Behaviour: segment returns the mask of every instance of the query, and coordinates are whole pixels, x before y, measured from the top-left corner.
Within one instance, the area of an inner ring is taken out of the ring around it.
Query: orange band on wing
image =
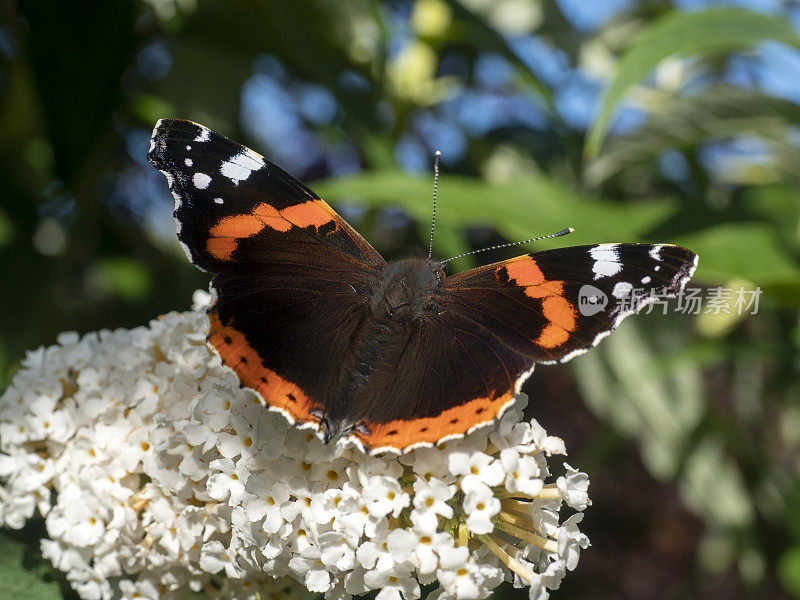
[[[570,338],[570,333],[560,326],[550,322],[542,331],[539,336],[535,341],[535,343],[545,348],[551,349],[559,346],[565,343]]]
[[[570,335],[577,327],[577,312],[574,305],[564,296],[564,281],[547,280],[533,257],[525,256],[510,260],[497,270],[498,277],[504,267],[509,280],[513,280],[515,285],[522,287],[529,298],[541,300],[542,314],[548,322],[540,333],[535,343],[545,348],[551,349],[562,345],[569,339]]]
[[[267,227],[280,232],[286,232],[294,226],[303,228],[312,226],[318,229],[325,224],[336,221],[334,217],[335,213],[322,200],[312,200],[279,210],[270,204],[260,203],[250,213],[223,217],[210,229],[206,249],[216,259],[225,261],[230,260],[237,247],[239,240],[257,235]]]
[[[517,284],[522,286],[537,285],[543,284],[546,280],[544,275],[534,260],[527,256],[525,256],[508,262],[505,266],[509,279],[515,279]]]
[[[326,206],[320,201],[312,200],[303,203],[288,207],[280,212],[282,217],[299,227],[304,227],[313,226],[318,228],[334,220],[331,213],[325,210]]]
[[[225,364],[236,372],[242,384],[258,393],[268,405],[281,409],[296,422],[319,422],[319,418],[311,414],[320,407],[310,399],[300,387],[282,377],[262,364],[262,359],[248,343],[244,335],[233,327],[224,326],[212,310],[209,314],[210,330],[208,342],[219,354]]]
[[[391,447],[400,450],[419,443],[427,443],[434,444],[450,435],[463,434],[477,425],[490,422],[497,418],[502,410],[513,400],[514,394],[511,391],[495,398],[479,398],[447,410],[435,417],[406,420],[397,420],[381,424],[365,423],[371,432],[367,435],[356,432],[352,434],[369,448]]]
[[[553,324],[558,326],[569,332],[573,331],[576,327],[577,314],[573,306],[567,299],[562,296],[555,295],[544,298],[542,302],[542,307],[545,318]]]

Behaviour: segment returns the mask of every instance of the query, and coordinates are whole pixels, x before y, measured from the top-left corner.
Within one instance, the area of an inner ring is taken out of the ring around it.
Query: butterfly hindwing
[[[624,318],[659,298],[664,299],[677,295],[696,269],[697,256],[681,246],[626,243],[569,247],[537,252],[463,272],[447,278],[443,291],[445,304],[487,328],[517,352],[538,362],[565,361],[595,345]]]
[[[228,366],[234,369],[245,386],[254,390],[272,407],[280,410],[295,423],[319,423],[328,405],[347,364],[346,357],[352,354],[353,339],[367,313],[364,297],[353,292],[350,284],[332,279],[299,277],[281,275],[249,277],[218,275],[212,282],[217,298],[209,311],[210,329],[209,342]]]
[[[513,404],[521,374],[531,371],[533,361],[516,353],[482,326],[451,310],[425,320],[404,343],[396,361],[378,365],[371,383],[367,385],[353,417],[363,425],[352,433],[364,445],[373,449],[407,449],[420,445],[431,445],[454,436],[461,436],[476,426],[491,422],[500,416],[505,408]]]

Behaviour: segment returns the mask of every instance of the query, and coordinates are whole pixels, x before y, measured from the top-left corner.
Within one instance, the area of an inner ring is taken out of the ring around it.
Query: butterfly
[[[174,213],[178,238],[192,264],[212,274],[208,344],[269,409],[283,413],[292,424],[315,427],[326,442],[346,435],[368,452],[405,451],[459,437],[498,418],[512,403],[536,363],[564,362],[594,346],[625,318],[656,298],[677,295],[696,270],[697,255],[676,245],[626,243],[576,246],[536,252],[447,276],[447,262],[424,257],[387,262],[357,231],[308,187],[257,153],[198,124],[186,120],[162,119],[155,126],[147,159],[166,176],[175,204]]]

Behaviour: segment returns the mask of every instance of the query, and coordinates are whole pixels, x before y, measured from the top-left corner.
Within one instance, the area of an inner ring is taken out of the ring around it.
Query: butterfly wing
[[[654,301],[676,296],[693,274],[697,264],[697,256],[685,248],[664,244],[657,245],[628,243],[579,246],[537,252],[467,271],[447,278],[444,292],[450,307],[485,327],[515,351],[538,362],[563,362],[591,348],[616,327],[622,319]]]
[[[449,436],[457,436],[497,418],[511,402],[535,363],[565,361],[589,349],[618,325],[623,318],[659,298],[676,296],[694,272],[698,257],[678,245],[606,244],[574,247],[538,252],[471,270],[447,278],[435,297],[440,310],[413,334],[396,366],[375,378],[390,382],[381,393],[384,402],[368,404],[362,414],[363,427],[354,433],[366,447],[403,450],[420,443],[434,443]],[[596,298],[582,305],[581,297]]]
[[[377,365],[367,389],[362,390],[362,405],[355,415],[356,427],[351,434],[373,452],[390,451],[404,452],[418,446],[432,445],[454,437],[461,437],[475,427],[495,420],[514,400],[522,374],[531,370],[534,361],[513,351],[487,329],[457,311],[445,311],[422,322],[405,342],[396,361]]]
[[[318,421],[326,402],[326,394],[339,374],[340,360],[367,309],[363,290],[371,285],[386,263],[380,255],[344,220],[310,189],[258,154],[194,122],[162,118],[154,128],[148,160],[166,176],[175,201],[175,218],[179,239],[189,259],[199,268],[217,274],[211,285],[216,298],[209,311],[210,330],[208,342],[227,365],[236,371],[242,384],[257,391],[268,404],[296,422]]]
[[[148,160],[165,175],[176,202],[174,211],[179,239],[189,259],[201,269],[215,273],[238,274],[259,274],[267,264],[300,265],[304,270],[330,268],[335,261],[338,273],[362,269],[364,265],[381,268],[386,262],[352,227],[310,189],[290,175],[255,152],[196,123],[177,119],[160,119],[153,132]]]

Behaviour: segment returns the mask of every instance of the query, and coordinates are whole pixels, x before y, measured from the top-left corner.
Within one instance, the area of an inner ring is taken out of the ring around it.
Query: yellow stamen
[[[496,523],[496,528],[513,536],[537,546],[549,552],[558,553],[558,545],[555,541],[538,535],[515,526],[498,519]]]
[[[535,530],[533,523],[530,518],[518,515],[502,510],[499,512],[499,518],[504,521],[518,527],[522,527],[528,530]]]
[[[554,484],[550,484],[543,487],[543,488],[538,494],[534,496],[521,492],[509,492],[505,490],[499,490],[496,494],[502,499],[511,499],[518,498],[531,501],[535,500],[558,499],[562,497],[559,489]]]
[[[510,570],[518,575],[530,585],[533,581],[536,574],[522,563],[508,554],[497,542],[502,542],[497,538],[493,536],[484,535],[480,535],[476,537],[493,552]]]
[[[530,518],[531,508],[531,503],[514,499],[507,498],[501,500],[502,509],[507,512],[514,513],[520,516]]]

